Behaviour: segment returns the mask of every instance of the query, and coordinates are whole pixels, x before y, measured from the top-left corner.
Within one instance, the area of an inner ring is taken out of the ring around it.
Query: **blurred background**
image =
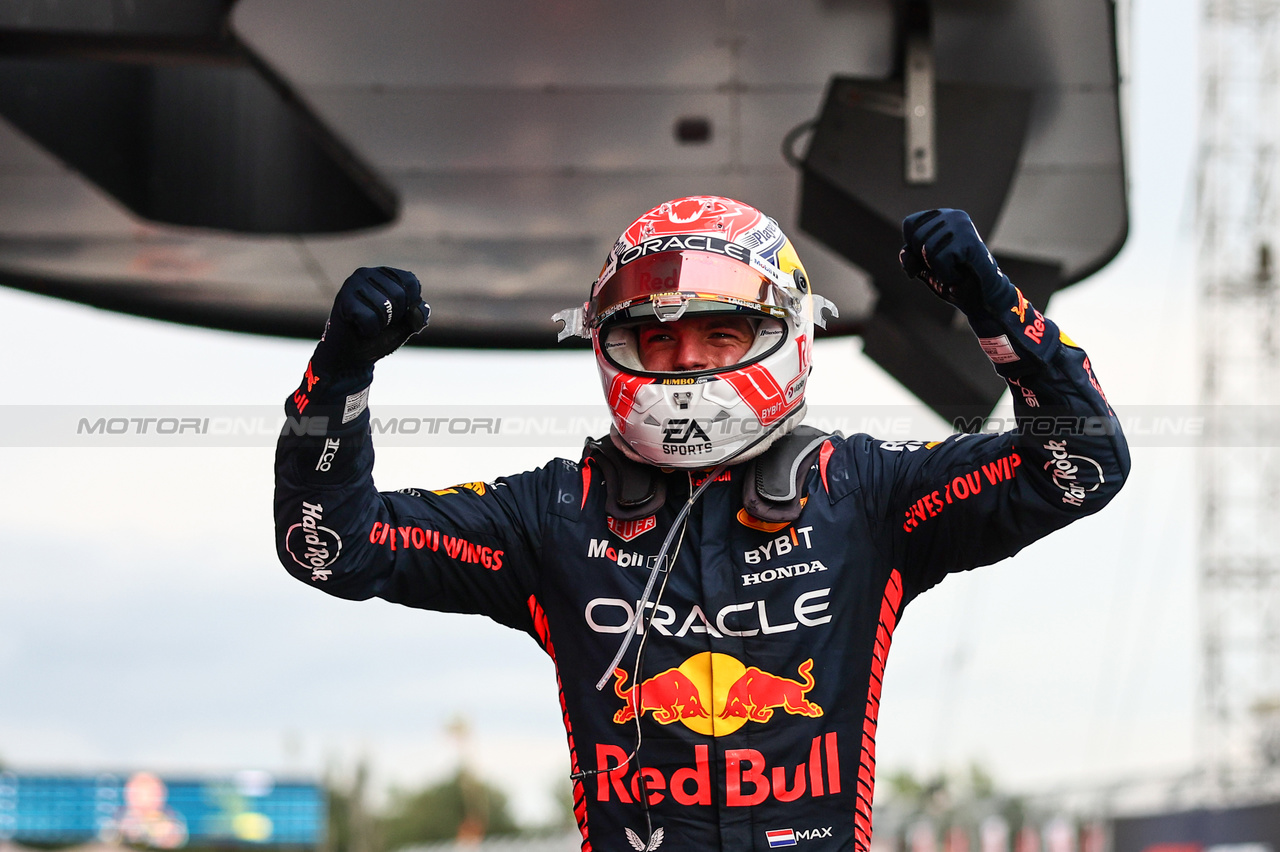
[[[876,845],[887,852],[1139,852],[1163,844],[1280,848],[1280,565],[1274,533],[1280,510],[1274,431],[1240,432],[1276,403],[1274,244],[1280,0],[804,0],[791,4],[723,0],[631,6],[601,2],[160,2],[11,0],[0,4],[0,344],[6,395],[0,428],[0,847],[124,844],[140,848],[266,846],[384,852],[425,844],[577,849],[553,666],[529,638],[477,618],[338,601],[298,586],[276,563],[271,520],[273,433],[342,279],[353,266],[387,264],[417,270],[435,312],[427,335],[378,366],[372,410],[579,419],[505,442],[423,435],[380,441],[376,480],[382,490],[483,480],[579,454],[588,419],[606,415],[587,351],[555,347],[551,312],[580,304],[612,240],[637,214],[670,197],[703,192],[737,196],[777,217],[842,316],[816,344],[810,419],[871,424],[879,437],[937,439],[963,414],[1011,411],[980,352],[924,290],[894,275],[897,216],[927,206],[968,206],[1010,275],[1088,352],[1133,445],[1133,478],[1109,508],[995,566],[953,577],[911,605],[892,649],[877,740]],[[220,436],[117,434],[95,423],[172,415],[234,424]]]

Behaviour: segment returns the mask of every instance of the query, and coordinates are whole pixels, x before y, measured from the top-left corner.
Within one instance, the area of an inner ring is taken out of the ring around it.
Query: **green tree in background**
[[[1002,816],[1012,831],[1020,830],[1027,817],[1027,803],[1020,797],[1003,792],[997,786],[991,774],[978,764],[971,764],[966,771],[954,773],[938,772],[929,777],[920,777],[909,771],[903,770],[887,773],[884,779],[889,796],[876,804],[877,828],[892,831],[903,827],[920,818],[928,817],[942,830],[953,825],[975,827],[984,816],[995,814]]]
[[[328,823],[325,841],[317,852],[394,852],[407,846],[446,840],[476,841],[494,835],[541,837],[576,831],[571,784],[564,778],[550,792],[557,807],[545,822],[518,824],[511,814],[506,794],[462,767],[450,777],[416,789],[391,791],[387,805],[375,813],[367,800],[370,771],[363,759],[348,773],[331,766],[325,781],[328,798]]]
[[[577,830],[577,818],[574,808],[573,790],[572,785],[567,777],[553,789],[552,794],[557,807],[557,813],[550,823],[543,828],[543,833],[550,833],[569,832]]]
[[[518,834],[522,831],[510,814],[506,794],[463,769],[452,777],[416,792],[395,792],[385,815],[380,820],[378,847],[383,850],[394,850],[417,843],[453,839],[479,839],[486,836]]]
[[[363,759],[357,763],[349,781],[343,782],[335,768],[330,767],[325,783],[328,800],[328,819],[325,840],[318,852],[377,852],[380,847],[375,836],[377,827],[367,808],[365,798],[369,775],[368,765]]]

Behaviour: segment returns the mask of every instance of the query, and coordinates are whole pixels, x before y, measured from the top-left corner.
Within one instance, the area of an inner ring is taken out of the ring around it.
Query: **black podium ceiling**
[[[795,241],[815,285],[841,309],[829,333],[860,333],[873,321],[881,290],[906,285],[870,268],[897,255],[895,239],[801,195],[844,183],[874,214],[890,222],[918,203],[988,209],[984,232],[999,257],[1048,272],[1045,295],[1107,263],[1123,243],[1127,225],[1114,3],[1107,0],[649,0],[640,4],[594,0],[289,0],[17,0],[0,9],[0,283],[105,307],[200,325],[272,334],[315,336],[342,278],[357,265],[393,265],[419,273],[434,309],[427,345],[553,347],[552,312],[580,303],[614,238],[635,216],[661,201],[687,194],[723,194],[749,202],[777,217]],[[890,161],[844,162],[844,177],[823,174],[846,148],[829,111],[871,92],[868,133],[901,136],[904,38],[921,6],[936,76],[938,191],[958,187],[956,170],[985,161],[983,132],[1010,167],[996,198],[932,197],[928,186],[907,188],[898,138],[881,145]],[[1003,124],[982,109],[984,92],[1005,93],[1011,119]],[[967,128],[961,157],[946,133],[958,120]]]

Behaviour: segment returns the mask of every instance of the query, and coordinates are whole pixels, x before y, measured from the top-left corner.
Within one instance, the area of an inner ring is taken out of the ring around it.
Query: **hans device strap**
[[[822,445],[831,435],[809,426],[800,426],[778,440],[764,453],[748,462],[741,474],[744,506],[751,516],[767,522],[791,522],[799,517],[804,496],[804,483]],[[655,466],[638,462],[626,457],[606,435],[599,439],[588,439],[584,448],[584,461],[589,459],[603,473],[606,483],[606,512],[617,520],[635,520],[655,514],[666,502],[665,472]]]
[[[762,455],[748,462],[743,480],[743,504],[749,515],[762,521],[789,523],[799,518],[805,496],[804,487],[809,471],[817,457],[822,445],[831,435],[809,426],[802,425],[780,438]]]
[[[588,459],[602,471],[606,481],[606,510],[608,515],[618,520],[637,520],[654,514],[664,505],[666,496],[666,484],[664,476],[659,468],[630,460],[616,446],[607,434],[602,439],[587,439],[584,449],[584,461]]]

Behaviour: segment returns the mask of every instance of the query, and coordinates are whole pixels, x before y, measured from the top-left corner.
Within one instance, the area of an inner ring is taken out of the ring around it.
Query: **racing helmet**
[[[591,339],[611,417],[613,441],[631,458],[664,467],[693,469],[713,466],[729,458],[745,461],[803,420],[815,322],[825,326],[822,309],[837,313],[829,301],[813,294],[801,261],[776,221],[745,203],[718,196],[690,196],[659,204],[632,223],[615,242],[584,306],[555,314],[564,324],[559,340],[575,335]],[[683,372],[648,371],[641,360],[637,329],[648,323],[674,322],[713,315],[747,318],[752,340],[743,358],[726,366]]]

